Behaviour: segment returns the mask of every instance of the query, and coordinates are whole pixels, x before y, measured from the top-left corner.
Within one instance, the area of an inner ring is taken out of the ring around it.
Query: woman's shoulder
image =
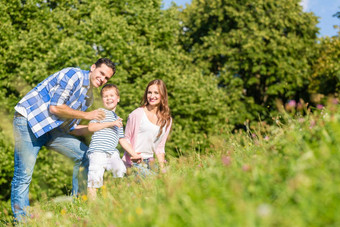
[[[138,108],[134,110],[129,114],[129,118],[133,118],[142,116],[144,109],[143,111],[143,107],[138,107]]]
[[[129,115],[129,117],[132,116],[137,116],[143,113],[144,109],[143,111],[143,107],[138,107],[138,108],[132,111]]]

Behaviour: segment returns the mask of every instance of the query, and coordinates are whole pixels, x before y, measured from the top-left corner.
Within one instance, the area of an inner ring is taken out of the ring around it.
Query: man
[[[75,163],[73,171],[72,188],[72,194],[77,196],[78,190],[78,173],[81,165],[86,166],[88,161],[85,154],[88,147],[69,133],[77,135],[83,135],[87,130],[87,126],[77,124],[81,119],[90,120],[101,120],[105,118],[105,113],[101,110],[96,110],[89,112],[85,112],[93,102],[92,87],[97,88],[105,84],[115,73],[115,65],[108,59],[102,58],[92,65],[90,71],[86,71],[76,68],[66,68],[48,77],[29,92],[15,107],[16,112],[14,118],[13,123],[15,142],[14,167],[14,174],[12,182],[11,195],[11,202],[12,210],[17,221],[20,221],[27,215],[26,210],[29,206],[29,186],[32,178],[33,170],[39,150],[44,146],[52,149],[72,159]]]

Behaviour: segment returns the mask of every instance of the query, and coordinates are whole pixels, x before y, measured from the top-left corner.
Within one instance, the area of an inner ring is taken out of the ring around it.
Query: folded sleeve
[[[172,124],[172,119],[170,119],[170,123],[166,130],[166,131],[162,139],[162,140],[157,147],[155,151],[156,154],[161,153],[165,153],[165,144],[167,140]]]

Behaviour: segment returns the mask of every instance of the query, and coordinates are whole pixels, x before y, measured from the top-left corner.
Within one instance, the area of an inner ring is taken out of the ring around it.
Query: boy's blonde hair
[[[107,84],[103,86],[100,92],[101,98],[103,95],[104,90],[111,89],[115,89],[116,93],[116,95],[120,97],[119,90],[117,86],[113,84]]]

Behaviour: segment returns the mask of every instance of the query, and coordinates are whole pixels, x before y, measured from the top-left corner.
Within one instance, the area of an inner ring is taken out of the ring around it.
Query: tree
[[[205,69],[207,73],[212,72],[219,80],[219,85],[226,88],[227,95],[229,86],[236,81],[242,81],[237,83],[241,85],[240,98],[242,102],[249,105],[249,110],[256,118],[258,114],[265,117],[269,117],[269,112],[276,110],[275,100],[280,99],[286,101],[293,98],[297,99],[301,98],[308,99],[308,95],[305,91],[308,85],[308,80],[311,70],[311,63],[316,42],[317,25],[317,18],[311,13],[303,12],[298,0],[285,0],[281,1],[269,0],[262,0],[256,1],[244,0],[240,1],[232,0],[194,0],[182,13],[183,27],[182,46],[194,57],[194,63],[199,65]]]
[[[309,91],[310,93],[326,95],[338,95],[340,91],[340,66],[339,62],[340,54],[340,30],[336,36],[332,37],[325,37],[320,39],[320,43],[318,45],[318,57],[316,61],[313,65],[313,73],[310,79]],[[334,16],[340,18],[340,12],[337,12]]]

